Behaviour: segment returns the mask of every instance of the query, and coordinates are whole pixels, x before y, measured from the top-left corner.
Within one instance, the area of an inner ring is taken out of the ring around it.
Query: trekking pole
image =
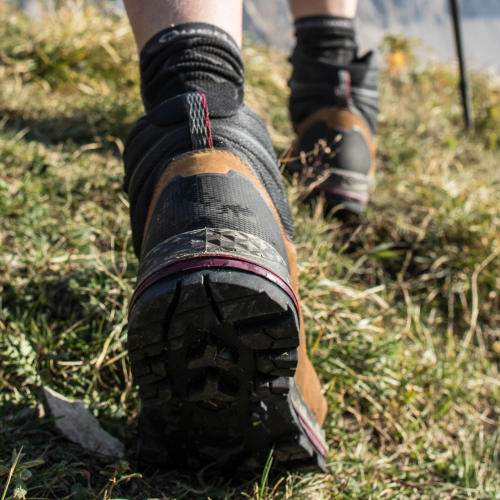
[[[450,0],[450,5],[453,23],[457,54],[459,62],[460,76],[460,88],[463,107],[465,126],[467,131],[471,130],[473,126],[473,118],[471,110],[471,99],[466,71],[465,58],[463,46],[463,42],[462,29],[460,15],[460,8],[458,0]]]

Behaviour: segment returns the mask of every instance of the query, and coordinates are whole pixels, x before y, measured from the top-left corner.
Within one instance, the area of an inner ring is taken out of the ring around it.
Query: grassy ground
[[[132,290],[137,263],[132,250],[120,155],[126,133],[141,111],[133,42],[124,19],[102,19],[91,10],[63,10],[58,18],[36,25],[0,6],[0,428],[0,498],[112,499],[174,498],[499,499],[500,325],[500,84],[480,74],[473,78],[478,131],[468,138],[463,135],[454,72],[445,67],[410,69],[399,53],[382,74],[382,111],[379,137],[378,182],[368,214],[357,224],[347,226],[332,218],[322,219],[319,208],[302,204],[300,183],[288,182],[296,222],[304,311],[312,358],[321,375],[330,409],[326,430],[331,449],[327,474],[261,476],[240,486],[176,472],[138,474],[132,459],[118,463],[91,456],[55,433],[48,418],[40,415],[39,386],[47,384],[64,395],[84,401],[104,427],[133,448],[137,401],[126,353],[127,302]],[[284,152],[292,136],[286,112],[288,67],[283,56],[252,47],[246,49],[248,100],[267,120],[278,152]]]

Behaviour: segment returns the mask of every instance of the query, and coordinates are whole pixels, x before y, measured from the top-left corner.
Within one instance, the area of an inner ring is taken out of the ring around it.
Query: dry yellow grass
[[[476,74],[473,79],[477,131],[468,138],[463,134],[455,73],[449,67],[402,67],[392,74],[382,71],[377,186],[368,213],[354,225],[321,216],[320,207],[299,202],[304,188],[296,178],[286,181],[296,222],[304,312],[313,360],[321,374],[330,407],[326,430],[331,449],[328,474],[264,476],[241,486],[176,471],[138,476],[133,460],[116,464],[92,456],[56,435],[47,419],[37,417],[38,387],[45,382],[67,396],[83,400],[107,429],[133,447],[137,401],[126,356],[126,307],[137,265],[131,248],[126,199],[121,189],[122,168],[120,154],[127,131],[141,112],[135,54],[131,35],[123,18],[104,18],[91,9],[66,9],[39,25],[3,7],[0,11],[0,350],[0,492],[15,498],[228,498],[443,499],[500,499],[498,427],[500,404],[499,362],[500,356],[500,188],[500,86],[490,78]],[[250,45],[244,51],[247,68],[247,100],[265,117],[279,153],[285,151],[292,136],[286,110],[288,65],[284,56]]]

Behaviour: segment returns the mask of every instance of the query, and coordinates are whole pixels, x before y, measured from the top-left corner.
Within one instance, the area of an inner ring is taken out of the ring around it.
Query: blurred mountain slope
[[[386,33],[402,33],[422,39],[424,46],[432,49],[443,58],[448,59],[454,55],[454,46],[447,0],[371,0],[360,1],[358,18],[360,46],[365,49],[376,46]],[[495,47],[497,43],[497,35],[500,30],[500,0],[462,0],[465,42],[468,56],[472,65],[493,68],[500,72],[500,57]],[[286,0],[245,0],[245,28],[253,39],[283,49],[288,49],[292,43],[292,23]]]

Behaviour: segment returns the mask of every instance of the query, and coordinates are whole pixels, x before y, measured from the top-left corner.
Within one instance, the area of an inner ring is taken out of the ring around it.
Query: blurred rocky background
[[[359,41],[362,49],[367,49],[378,45],[387,33],[416,37],[422,40],[421,55],[426,58],[439,58],[447,60],[454,56],[454,46],[448,4],[448,0],[360,0],[358,20],[359,28]],[[500,56],[497,49],[500,29],[500,0],[461,0],[465,42],[469,62],[472,67],[493,68],[496,72],[500,71]],[[292,44],[292,23],[286,0],[244,0],[244,17],[245,29],[252,39],[287,51]],[[40,10],[40,0],[15,0],[35,15]],[[104,4],[111,4],[116,8],[121,8],[121,0],[100,0]],[[64,3],[64,0],[47,0],[52,3]]]
[[[362,49],[367,49],[378,45],[386,34],[401,34],[418,38],[422,41],[423,57],[439,57],[446,60],[454,57],[455,51],[448,0],[359,0],[358,29],[359,41]],[[500,0],[461,0],[462,7],[465,45],[471,66],[492,68],[500,72],[500,55],[497,50],[500,27]],[[287,6],[287,0],[245,0],[245,24],[247,32],[255,39],[285,49],[289,48],[292,43],[291,19]]]

